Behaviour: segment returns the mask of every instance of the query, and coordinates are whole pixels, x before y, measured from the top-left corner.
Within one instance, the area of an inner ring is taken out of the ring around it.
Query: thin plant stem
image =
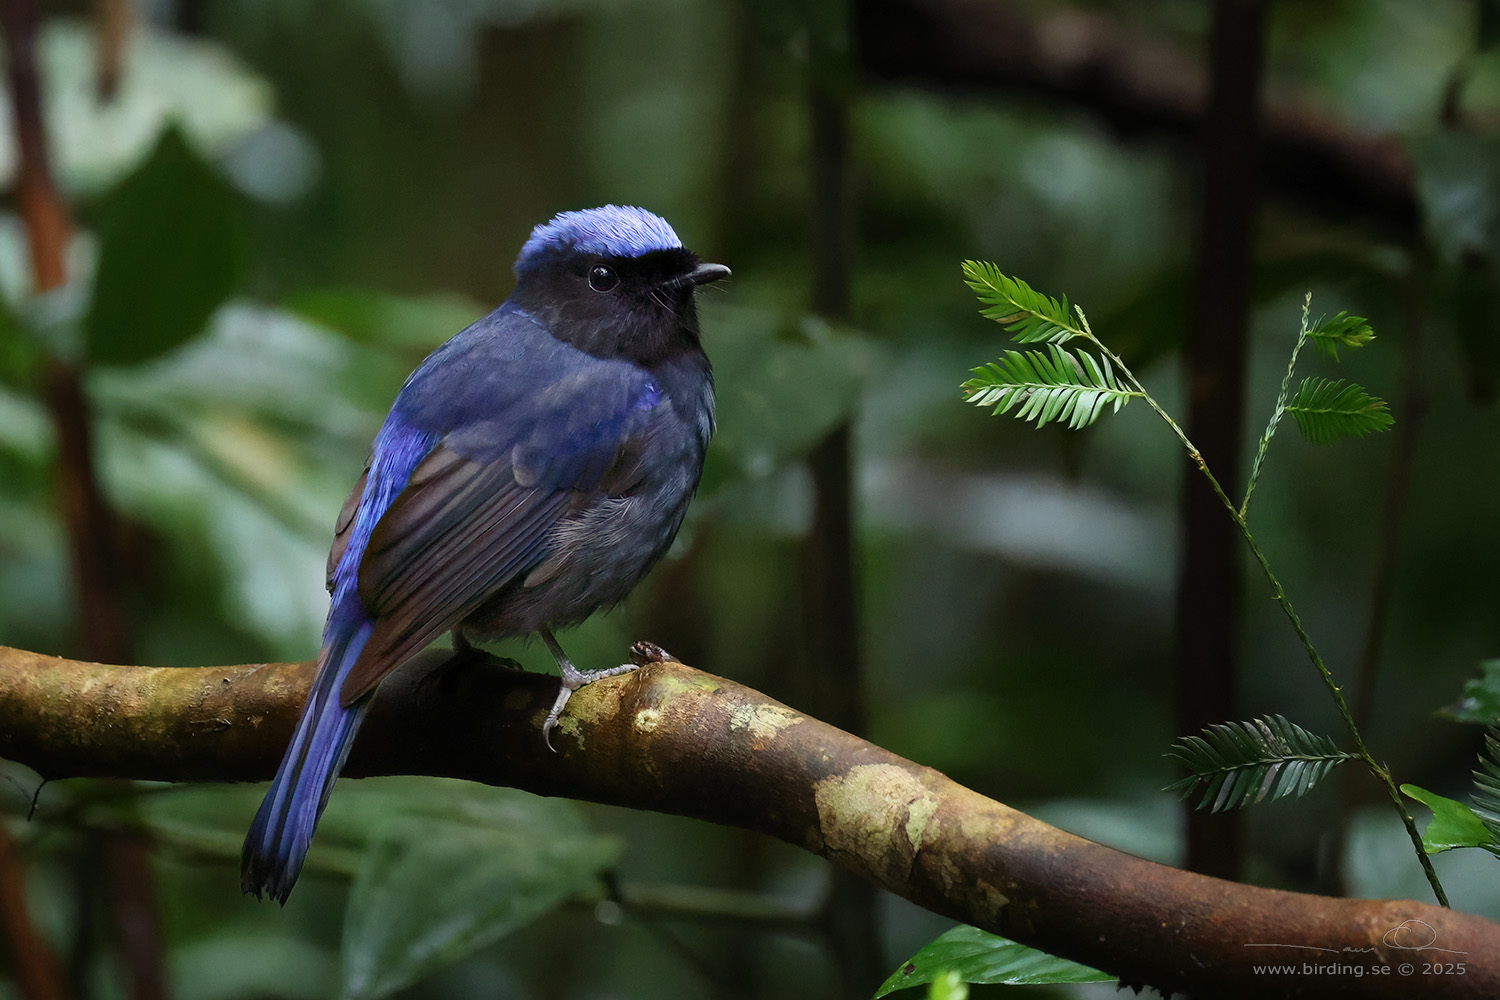
[[[1308,339],[1311,292],[1304,299],[1300,329],[1282,382],[1277,400],[1266,428],[1261,437],[1256,451],[1243,500],[1239,508],[1239,517],[1244,518],[1272,439],[1284,414],[1289,394],[1290,385],[1300,352]]]
[[[1141,390],[1144,401],[1168,426],[1183,444],[1197,469],[1204,476],[1234,522],[1270,584],[1273,598],[1282,609],[1335,703],[1360,759],[1371,773],[1383,784],[1407,831],[1425,875],[1439,903],[1446,908],[1450,906],[1446,893],[1427,854],[1423,849],[1421,835],[1388,769],[1370,754],[1340,687],[1318,652],[1280,581],[1250,530],[1246,518],[1227,495],[1200,452],[1177,423],[1154,399],[1121,358],[1094,336],[1083,312],[1078,309],[1084,337],[1098,348],[1125,377]]]

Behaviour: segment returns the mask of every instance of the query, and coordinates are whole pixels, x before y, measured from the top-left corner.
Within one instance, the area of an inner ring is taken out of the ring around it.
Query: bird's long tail
[[[334,784],[344,764],[371,697],[366,697],[346,708],[340,705],[340,688],[369,637],[372,624],[364,617],[342,624],[331,615],[312,688],[277,773],[251,825],[242,850],[242,891],[269,895],[284,904],[298,878],[316,826]]]

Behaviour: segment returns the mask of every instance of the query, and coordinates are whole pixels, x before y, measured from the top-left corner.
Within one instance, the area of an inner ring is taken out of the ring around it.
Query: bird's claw
[[[557,697],[542,726],[544,740],[548,748],[556,752],[550,738],[551,733],[558,723],[563,710],[574,691],[594,681],[635,671],[640,666],[634,663],[593,670],[579,670],[565,660],[561,665],[561,684]]]
[[[659,645],[646,640],[641,640],[634,643],[630,649],[630,657],[635,666],[645,666],[653,663],[680,662],[673,656]]]

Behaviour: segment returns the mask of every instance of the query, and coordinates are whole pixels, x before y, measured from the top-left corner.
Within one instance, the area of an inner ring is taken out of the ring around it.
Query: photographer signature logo
[[[1381,938],[1381,944],[1388,949],[1424,952],[1430,951],[1453,955],[1467,955],[1466,951],[1442,948],[1436,945],[1437,932],[1429,923],[1417,918],[1409,918],[1387,931]],[[1244,943],[1245,948],[1283,948],[1331,954],[1347,954],[1370,953],[1377,951],[1375,946],[1331,948],[1301,944],[1267,942],[1263,943]]]

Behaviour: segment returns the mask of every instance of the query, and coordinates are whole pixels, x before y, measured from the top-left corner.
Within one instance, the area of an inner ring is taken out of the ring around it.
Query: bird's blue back
[[[620,295],[613,302],[578,291],[578,267],[602,260],[642,283],[695,264],[665,222],[641,210],[612,207],[562,215],[533,232],[516,264],[518,289],[506,303],[441,346],[409,376],[375,440],[368,467],[340,517],[329,567],[330,606],[315,680],[285,757],[245,841],[242,882],[246,891],[286,899],[297,877],[317,822],[379,679],[434,638],[460,624],[482,636],[512,635],[574,622],[619,600],[671,543],[698,479],[712,423],[712,378],[698,340],[690,285],[666,283],[676,298]]]

